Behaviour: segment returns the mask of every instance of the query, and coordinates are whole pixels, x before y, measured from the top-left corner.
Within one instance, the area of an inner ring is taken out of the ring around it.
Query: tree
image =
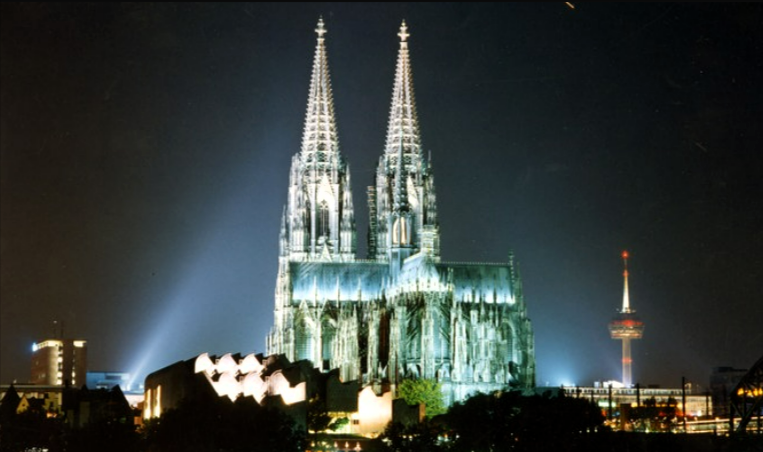
[[[6,410],[7,415],[0,416],[0,452],[13,452],[23,450],[32,450],[32,448],[49,449],[55,450],[60,447],[60,442],[63,432],[63,423],[61,419],[55,418],[47,418],[44,412],[37,410],[28,410],[18,414],[14,411]]]
[[[88,423],[81,427],[69,430],[65,433],[66,450],[71,452],[105,450],[112,452],[134,452],[138,450],[139,444],[139,437],[133,424],[131,419],[126,422],[121,422],[117,420],[101,418]]]
[[[439,444],[439,437],[444,433],[444,429],[433,421],[425,420],[424,422],[406,426],[400,423],[391,422],[380,437],[378,443],[365,450],[377,450],[387,452],[438,452],[446,449]]]
[[[588,400],[561,396],[556,397],[544,396],[524,396],[518,391],[500,393],[475,395],[463,402],[454,404],[445,418],[452,440],[450,450],[454,452],[501,450],[528,451],[590,450],[590,444],[594,440],[593,436],[603,424],[604,419],[598,407]]]
[[[226,398],[191,394],[181,401],[178,407],[164,412],[160,418],[148,422],[143,428],[144,448],[147,452],[204,452],[211,451],[220,452],[277,451],[281,452],[290,451],[295,452],[304,450],[304,435],[295,425],[292,419],[280,410],[261,406],[252,397],[240,398],[233,402]]]
[[[421,403],[425,404],[426,416],[430,418],[446,412],[443,400],[442,392],[440,383],[430,379],[404,379],[398,387],[398,396],[404,399],[410,405],[415,405]]]
[[[341,417],[335,418],[328,414],[324,398],[320,396],[315,396],[308,402],[307,421],[308,430],[316,433],[320,432],[329,431],[335,432],[349,423],[349,419],[345,417]]]

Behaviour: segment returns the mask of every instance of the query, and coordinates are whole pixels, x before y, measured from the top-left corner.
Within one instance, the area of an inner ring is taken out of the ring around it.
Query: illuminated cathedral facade
[[[511,255],[505,264],[442,263],[435,182],[430,159],[424,156],[415,103],[406,24],[402,24],[387,136],[372,185],[368,187],[369,223],[367,259],[359,259],[356,254],[357,236],[349,165],[340,152],[325,44],[326,30],[321,20],[316,31],[317,39],[301,150],[293,156],[289,177],[288,196],[281,221],[279,262],[275,298],[274,325],[267,339],[268,354],[283,354],[291,361],[306,359],[322,370],[339,369],[342,381],[358,380],[364,385],[394,385],[406,378],[437,379],[441,384],[447,405],[478,391],[533,387],[535,378],[534,336],[523,297],[520,275]]]

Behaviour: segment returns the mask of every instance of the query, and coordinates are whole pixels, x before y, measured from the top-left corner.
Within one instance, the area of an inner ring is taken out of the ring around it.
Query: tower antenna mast
[[[632,371],[631,340],[642,339],[645,324],[635,316],[635,312],[630,305],[628,282],[629,275],[627,266],[629,255],[628,251],[623,251],[621,255],[623,260],[624,272],[623,271],[624,284],[622,308],[618,316],[609,323],[609,329],[612,339],[622,341],[622,382],[625,387],[632,387]]]

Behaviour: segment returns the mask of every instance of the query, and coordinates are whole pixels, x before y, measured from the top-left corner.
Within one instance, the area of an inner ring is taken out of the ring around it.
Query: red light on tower
[[[622,253],[622,257],[623,259],[627,259],[629,256],[628,252],[626,251],[628,250],[624,250]]]

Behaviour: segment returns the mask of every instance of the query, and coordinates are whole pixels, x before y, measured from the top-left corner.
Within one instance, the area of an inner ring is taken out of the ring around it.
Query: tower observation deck
[[[622,255],[624,266],[624,287],[622,308],[619,313],[608,325],[611,337],[613,339],[622,341],[622,382],[626,388],[632,386],[632,373],[631,340],[642,338],[645,325],[639,318],[635,316],[635,311],[630,306],[628,286],[628,275],[627,262],[629,255],[627,251],[623,251]]]

